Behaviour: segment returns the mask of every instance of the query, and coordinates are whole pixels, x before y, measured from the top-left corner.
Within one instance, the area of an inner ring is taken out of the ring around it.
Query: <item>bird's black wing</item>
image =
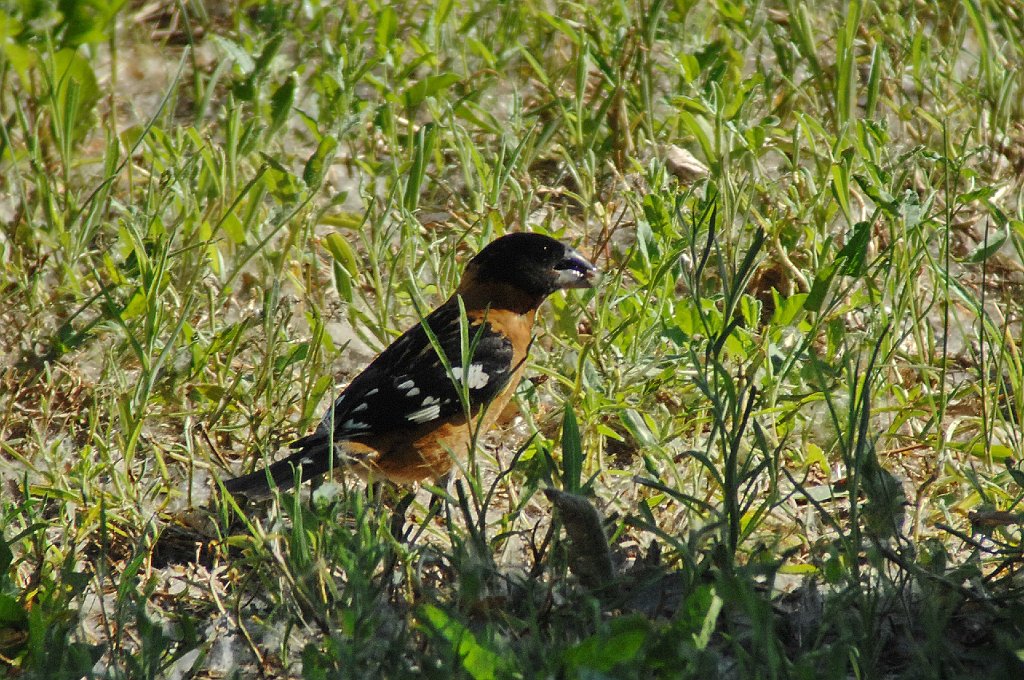
[[[457,299],[452,298],[428,316],[426,320],[452,370],[451,375],[441,361],[422,324],[417,324],[397,339],[352,381],[327,412],[318,430],[321,434],[332,429],[334,440],[358,438],[399,429],[407,429],[446,419],[464,411],[460,393],[463,384],[468,388],[468,401],[473,414],[505,389],[514,371],[512,342],[486,321],[471,323],[462,317]],[[462,326],[468,323],[469,359],[464,362],[462,355]]]

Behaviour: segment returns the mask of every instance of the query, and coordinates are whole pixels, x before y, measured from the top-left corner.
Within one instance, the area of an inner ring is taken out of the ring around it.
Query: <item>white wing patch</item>
[[[342,426],[342,431],[350,431],[367,430],[371,427],[366,423],[358,421],[352,419],[348,419]]]
[[[465,384],[471,389],[480,389],[486,386],[490,379],[482,364],[478,363],[471,363],[466,372]],[[463,368],[460,366],[452,368],[453,377],[456,381],[463,382]]]
[[[439,417],[441,409],[440,403],[431,403],[431,404],[412,412],[407,415],[408,420],[418,424],[422,424],[433,420]]]
[[[420,394],[420,389],[417,387],[412,387],[407,391],[406,396],[411,397],[418,396],[416,395]]]
[[[408,390],[415,387],[415,384],[413,380],[409,379],[397,385],[396,388],[399,390]]]

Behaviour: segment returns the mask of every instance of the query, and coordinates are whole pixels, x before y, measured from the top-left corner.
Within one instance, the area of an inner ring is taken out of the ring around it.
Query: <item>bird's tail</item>
[[[224,482],[225,489],[233,495],[243,495],[251,499],[257,499],[271,495],[271,481],[273,486],[285,491],[293,489],[297,478],[304,481],[323,475],[332,467],[331,449],[332,439],[329,433],[317,431],[290,444],[290,448],[294,451],[291,455],[263,469]]]

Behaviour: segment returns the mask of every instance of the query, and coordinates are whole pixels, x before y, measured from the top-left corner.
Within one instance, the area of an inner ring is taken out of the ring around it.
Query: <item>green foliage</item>
[[[62,561],[38,560],[37,583],[29,587],[19,581],[14,570],[28,559],[35,561],[45,554],[45,524],[30,517],[39,510],[30,503],[17,510],[5,503],[2,508],[5,527],[17,530],[9,541],[0,536],[0,651],[5,666],[23,669],[32,677],[61,678],[75,678],[87,675],[102,653],[104,647],[74,641],[78,610],[90,582],[90,575],[75,568],[79,556],[74,548],[68,550]],[[27,554],[16,559],[12,546]]]
[[[481,645],[471,630],[453,619],[441,609],[432,605],[426,605],[420,610],[426,625],[450,643],[467,674],[474,680],[494,680],[506,664],[501,656]],[[504,670],[500,676],[505,676],[508,671]]]
[[[1020,279],[1024,250],[1020,147],[1022,34],[1017,9],[997,3],[584,3],[240,3],[228,6],[39,0],[0,7],[0,671],[24,677],[151,677],[210,673],[310,677],[795,677],[1015,677],[1020,674],[1019,578],[1024,410]],[[543,231],[575,243],[605,271],[602,284],[546,303],[513,422],[496,436],[482,434],[441,507],[363,487],[351,477],[251,508],[209,494],[212,481],[253,465],[311,427],[347,378],[451,291],[469,254],[511,228]],[[553,487],[592,500],[617,559],[615,583],[593,593],[569,571],[574,555],[540,490]]]

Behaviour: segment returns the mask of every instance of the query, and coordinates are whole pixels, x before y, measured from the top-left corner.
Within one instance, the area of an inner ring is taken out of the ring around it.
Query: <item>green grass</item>
[[[1024,153],[1024,34],[1019,6],[981,0],[950,3],[499,3],[465,0],[435,3],[2,3],[0,16],[0,675],[31,678],[267,677],[882,678],[1016,677],[1024,659],[1021,531],[1024,445]],[[436,518],[420,493],[404,523],[392,518],[393,489],[368,494],[354,477],[250,508],[219,497],[215,481],[252,468],[313,426],[330,398],[381,348],[450,293],[467,258],[495,236],[526,227],[573,242],[606,272],[598,290],[555,297],[545,307],[516,419],[480,445]],[[598,514],[551,494],[550,487],[585,496]],[[689,174],[678,168],[679,149],[700,162]],[[599,569],[610,548],[614,579]]]

